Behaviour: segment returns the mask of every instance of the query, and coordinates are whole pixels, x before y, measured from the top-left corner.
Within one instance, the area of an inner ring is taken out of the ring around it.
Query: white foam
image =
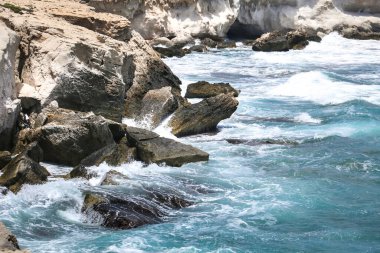
[[[293,119],[297,122],[304,123],[320,124],[322,121],[321,119],[317,119],[312,117],[307,113],[302,113],[300,114]]]
[[[353,84],[342,82],[332,81],[329,77],[322,73],[317,71],[313,71],[311,72],[306,72],[294,75],[285,83],[277,86],[268,91],[267,95],[277,98],[289,98],[310,101],[323,105],[334,104],[338,104],[358,99],[359,100],[364,100],[368,102],[380,105],[380,86],[374,85],[367,85]]]

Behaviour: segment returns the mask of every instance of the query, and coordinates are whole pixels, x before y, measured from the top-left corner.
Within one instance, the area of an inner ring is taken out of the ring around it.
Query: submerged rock
[[[12,192],[17,193],[21,188],[25,184],[41,184],[47,182],[47,177],[51,175],[45,168],[27,156],[26,153],[22,153],[12,160],[8,165],[3,168],[3,173],[0,177],[0,185],[4,186],[10,189]]]
[[[183,136],[203,133],[215,130],[217,126],[220,121],[228,118],[235,112],[239,103],[232,94],[220,94],[220,95],[202,100],[201,102],[194,104],[188,104],[183,106],[176,111],[170,120],[169,125],[172,129],[172,133],[178,137]]]
[[[231,144],[241,144],[250,146],[269,145],[298,145],[299,143],[295,141],[288,140],[272,139],[261,139],[253,140],[235,139],[226,139],[227,142]]]
[[[283,31],[279,32],[278,31],[265,34],[255,41],[252,47],[253,51],[262,51],[266,52],[279,51],[288,51],[292,49],[303,49],[309,44],[307,34],[303,32],[299,31],[288,31],[290,32]]]
[[[229,83],[218,83],[212,84],[208,82],[203,81],[199,81],[201,82],[193,83],[188,85],[185,97],[188,98],[207,98],[216,96],[220,94],[225,94],[232,93],[236,98],[239,94],[239,91],[238,91],[232,87]]]
[[[170,166],[180,167],[184,164],[193,162],[208,161],[209,157],[209,154],[191,146],[180,143],[171,139],[160,137],[156,134],[149,131],[131,127],[127,127],[127,137],[129,142],[136,146],[138,159],[148,164],[153,163],[162,164],[166,164]]]

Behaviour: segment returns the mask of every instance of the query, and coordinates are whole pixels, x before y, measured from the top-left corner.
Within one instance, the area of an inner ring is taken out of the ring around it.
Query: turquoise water
[[[155,165],[145,166],[137,162],[114,168],[104,165],[94,169],[101,175],[113,168],[132,178],[120,187],[99,186],[101,176],[88,182],[81,180],[66,181],[54,180],[42,186],[26,186],[19,194],[0,197],[0,219],[14,231],[22,245],[36,252],[380,252],[380,43],[376,41],[362,41],[346,40],[332,33],[320,43],[313,43],[304,50],[284,53],[256,53],[245,47],[202,54],[192,54],[180,59],[176,58],[166,59],[167,63],[183,81],[184,85],[194,81],[229,82],[241,91],[239,109],[231,118],[222,122],[216,134],[194,136],[180,139],[211,153],[209,163],[190,164],[181,168],[159,167]],[[94,187],[99,191],[136,196],[144,196],[144,189],[157,188],[180,194],[196,202],[193,206],[180,210],[170,211],[164,223],[124,231],[104,229],[95,224],[89,224],[79,211],[83,200],[83,191]],[[288,141],[289,145],[257,145],[260,140]],[[50,165],[45,165],[54,174],[61,174],[71,169]],[[243,139],[252,143],[233,145],[225,139]],[[173,138],[164,124],[155,131]]]

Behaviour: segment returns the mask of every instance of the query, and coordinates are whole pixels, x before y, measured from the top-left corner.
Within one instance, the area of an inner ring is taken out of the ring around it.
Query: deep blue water
[[[376,41],[362,41],[346,40],[332,33],[320,43],[312,43],[305,50],[282,53],[256,53],[245,47],[202,54],[196,53],[180,59],[174,58],[164,60],[183,81],[183,88],[192,81],[229,82],[241,91],[239,108],[231,118],[222,122],[217,134],[193,136],[181,139],[210,153],[211,160],[206,163],[190,164],[180,168],[160,167],[153,165],[145,167],[137,162],[114,168],[132,178],[120,187],[98,187],[100,178],[87,182],[80,180],[67,181],[57,180],[41,186],[26,186],[19,194],[0,197],[0,220],[4,221],[18,237],[22,245],[36,252],[293,252],[380,252],[380,43]],[[121,194],[140,195],[142,187],[160,188],[176,192],[194,201],[196,205],[177,211],[171,211],[166,222],[125,231],[105,229],[90,223],[79,212],[83,198],[83,191],[92,186],[99,190]],[[250,140],[255,143],[265,140],[287,141],[290,145],[265,145],[229,144],[226,139]],[[47,165],[49,170],[57,174],[71,169]],[[103,174],[112,168],[105,165],[93,169]],[[169,137],[169,131],[164,125],[155,130]]]

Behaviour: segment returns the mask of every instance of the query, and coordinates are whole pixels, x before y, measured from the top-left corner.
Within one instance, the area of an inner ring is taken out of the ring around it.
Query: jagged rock
[[[10,189],[12,192],[17,193],[21,188],[25,184],[41,184],[47,181],[47,177],[51,175],[45,168],[27,156],[26,153],[22,153],[12,160],[8,165],[3,168],[3,173],[0,177],[0,185],[4,186]]]
[[[192,46],[188,49],[190,53],[191,52],[201,52],[199,53],[207,52],[208,50],[206,46],[204,45],[195,45],[193,46]]]
[[[201,40],[201,44],[210,48],[216,48],[218,44],[218,42],[213,40],[210,38],[205,38]]]
[[[84,178],[88,180],[92,178],[97,176],[98,175],[94,172],[89,171],[86,167],[82,165],[77,165],[72,171],[63,178],[67,179],[82,178]]]
[[[253,140],[235,139],[227,139],[226,141],[231,144],[235,144],[236,145],[241,144],[250,146],[269,145],[298,145],[299,143],[295,141],[288,140],[274,139],[261,139]]]
[[[126,229],[136,228],[143,225],[160,223],[164,214],[158,207],[142,199],[122,199],[109,196],[104,196],[89,193],[85,197],[82,209],[82,212],[93,217],[94,212],[100,216],[102,221],[102,226],[113,228]]]
[[[47,2],[33,2],[33,12],[25,14],[16,14],[1,7],[0,17],[21,36],[20,55],[18,62],[18,75],[21,81],[20,92],[23,98],[30,97],[39,101],[43,109],[53,101],[57,101],[60,107],[85,112],[92,111],[96,114],[119,122],[123,116],[137,117],[140,112],[142,99],[149,90],[170,87],[176,99],[180,101],[180,81],[162,61],[157,54],[144,40],[139,34],[129,29],[126,18],[110,14],[98,13],[92,10],[87,6],[72,0],[64,1],[55,0]],[[24,9],[30,4],[26,1],[16,1]]]
[[[16,52],[18,49],[20,38],[16,33],[7,28],[5,24],[0,20],[0,28],[1,32],[0,37],[0,141],[0,150],[10,150],[12,147],[16,130],[17,119],[21,108],[20,105],[20,100],[17,99],[16,94],[15,75],[14,75]]]
[[[151,128],[157,127],[165,118],[171,114],[178,108],[178,104],[176,100],[171,91],[171,87],[165,87],[163,88],[149,91],[144,97],[142,102],[143,106],[141,110],[141,118],[149,121]]]
[[[128,229],[135,228],[144,225],[162,222],[164,217],[169,209],[178,209],[189,206],[193,203],[178,196],[158,191],[152,190],[149,191],[147,196],[139,197],[129,197],[127,196],[122,198],[118,197],[106,196],[93,193],[86,194],[82,208],[82,212],[91,217],[95,217],[102,222],[102,226],[113,228]],[[97,215],[101,217],[96,217]]]
[[[19,252],[20,248],[18,244],[17,238],[8,230],[2,222],[0,222],[0,252]]]
[[[121,173],[114,170],[110,170],[112,171],[107,172],[104,179],[103,180],[101,184],[102,185],[119,185],[120,183],[121,182],[129,179],[129,178]]]
[[[239,94],[239,91],[233,88],[230,84],[226,83],[218,83],[212,84],[208,82],[203,81],[199,81],[201,82],[193,83],[188,85],[185,97],[188,98],[207,98],[219,95],[220,94],[225,94],[232,93],[236,98]]]
[[[353,26],[341,25],[334,27],[334,30],[339,32],[342,36],[349,39],[368,40],[380,40],[380,25],[376,26],[376,24],[371,24],[371,27],[367,28],[360,27],[356,26]]]
[[[225,41],[221,42],[218,42],[216,47],[219,49],[234,48],[236,48],[236,42],[234,41]]]
[[[149,131],[136,128],[129,127],[127,130],[127,137],[129,142],[136,146],[138,159],[146,163],[166,164],[170,166],[174,166],[179,167],[186,163],[203,161],[207,161],[209,158],[209,154],[191,146],[180,143],[173,140],[161,137],[154,133]]]
[[[6,151],[0,151],[0,169],[1,171],[3,167],[4,167],[11,161],[12,157],[10,152]]]
[[[195,134],[204,133],[210,131],[215,130],[218,123],[222,120],[229,118],[236,110],[239,103],[231,94],[220,94],[220,95],[213,97],[205,99],[198,103],[185,105],[180,108],[175,112],[170,121],[169,125],[172,129],[172,133],[178,137],[183,136]]]

